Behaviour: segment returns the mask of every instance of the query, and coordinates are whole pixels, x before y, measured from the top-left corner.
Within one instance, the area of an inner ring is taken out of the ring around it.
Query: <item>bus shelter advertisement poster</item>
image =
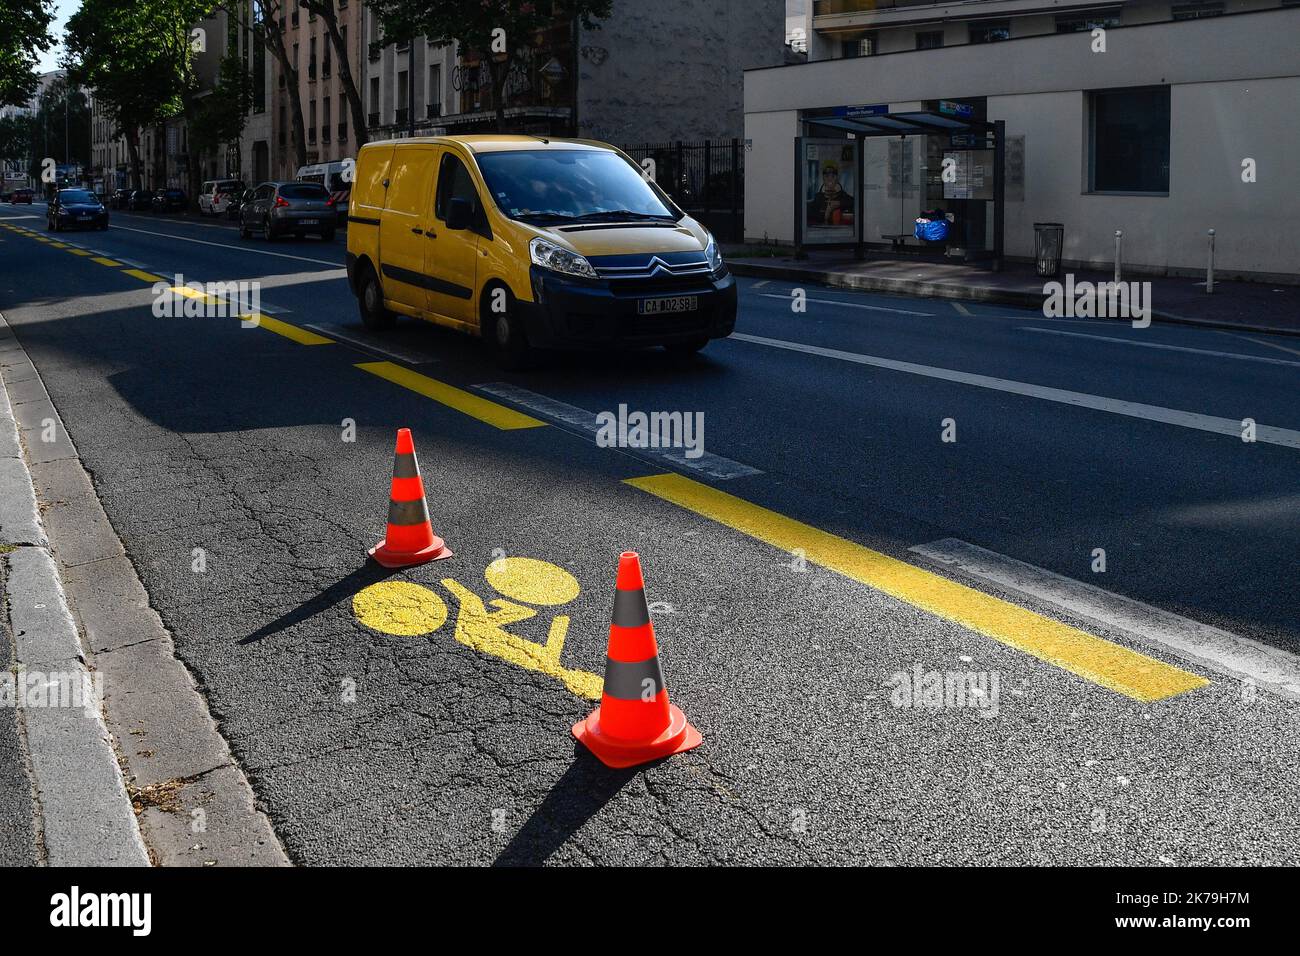
[[[854,242],[857,238],[856,199],[858,188],[856,181],[856,143],[842,140],[805,140],[803,176],[805,206],[804,243]]]

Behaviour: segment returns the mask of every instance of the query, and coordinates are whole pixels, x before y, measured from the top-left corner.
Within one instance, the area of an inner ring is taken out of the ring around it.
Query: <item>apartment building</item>
[[[811,0],[804,16],[808,63],[745,73],[745,135],[748,139],[745,236],[794,242],[809,221],[804,208],[821,210],[817,172],[833,179],[861,152],[861,181],[844,190],[845,216],[814,231],[824,239],[888,248],[922,210],[938,205],[954,213],[963,245],[1025,260],[1033,254],[1033,222],[1063,222],[1066,265],[1105,267],[1113,260],[1114,234],[1121,230],[1126,268],[1156,273],[1193,274],[1205,266],[1208,229],[1216,229],[1219,272],[1268,280],[1300,278],[1300,257],[1289,226],[1298,205],[1290,179],[1300,147],[1300,8],[1294,0],[1133,0],[969,0],[941,3],[918,0]],[[1003,165],[994,177],[992,128],[1003,123]],[[994,236],[994,180],[1001,188],[1001,236]],[[959,162],[963,179],[951,184],[942,177],[941,164]],[[793,153],[799,137],[806,154]]]
[[[575,22],[558,21],[520,45],[520,55],[505,84],[505,114],[509,131],[596,138],[619,144],[739,137],[743,126],[742,76],[744,68],[780,64],[785,56],[785,0],[719,0],[705,8],[691,0],[660,0],[652,5],[629,0],[614,0],[610,16],[588,31]],[[496,131],[497,121],[488,67],[475,53],[464,53],[454,45],[434,47],[422,38],[409,47],[405,42],[382,46],[368,65],[365,96],[368,116],[376,138],[405,134],[408,111],[413,109],[417,134],[438,129],[453,133]],[[376,17],[366,16],[366,43],[383,40]]]

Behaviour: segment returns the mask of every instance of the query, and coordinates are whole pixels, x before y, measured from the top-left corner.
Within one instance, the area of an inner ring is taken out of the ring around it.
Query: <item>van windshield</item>
[[[600,150],[526,150],[479,153],[477,160],[488,189],[499,208],[509,217],[526,221],[613,220],[639,219],[676,221],[677,215],[663,203],[634,167],[616,153]]]

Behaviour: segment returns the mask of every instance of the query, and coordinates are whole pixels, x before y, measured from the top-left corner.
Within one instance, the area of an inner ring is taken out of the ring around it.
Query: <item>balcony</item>
[[[339,142],[346,142],[348,139],[348,127],[346,123],[340,123],[337,127],[337,138]]]
[[[379,126],[380,116],[379,112],[373,112],[368,114],[367,119],[367,125],[372,128]]]
[[[315,145],[317,141],[317,135],[315,126],[308,129],[308,145]]]
[[[317,67],[315,61],[312,61],[308,67],[308,76],[309,82],[315,82],[317,77]]]
[[[426,111],[426,118],[436,118],[442,116],[440,103],[428,103]]]
[[[321,142],[328,145],[331,141],[331,129],[327,124],[321,128],[320,134]]]
[[[395,125],[403,125],[407,124],[409,111],[407,108],[397,108],[395,111]]]
[[[841,14],[872,12],[885,9],[931,5],[935,5],[939,0],[814,0],[814,17]]]

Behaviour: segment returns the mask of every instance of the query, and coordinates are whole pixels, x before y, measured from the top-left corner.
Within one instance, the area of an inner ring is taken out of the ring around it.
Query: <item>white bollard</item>
[[[1215,238],[1216,232],[1214,228],[1208,229],[1208,258],[1206,280],[1206,290],[1208,294],[1212,294],[1214,290],[1214,268]]]
[[[1114,281],[1117,285],[1121,280],[1121,260],[1122,238],[1122,230],[1116,230],[1115,235],[1114,274]]]

